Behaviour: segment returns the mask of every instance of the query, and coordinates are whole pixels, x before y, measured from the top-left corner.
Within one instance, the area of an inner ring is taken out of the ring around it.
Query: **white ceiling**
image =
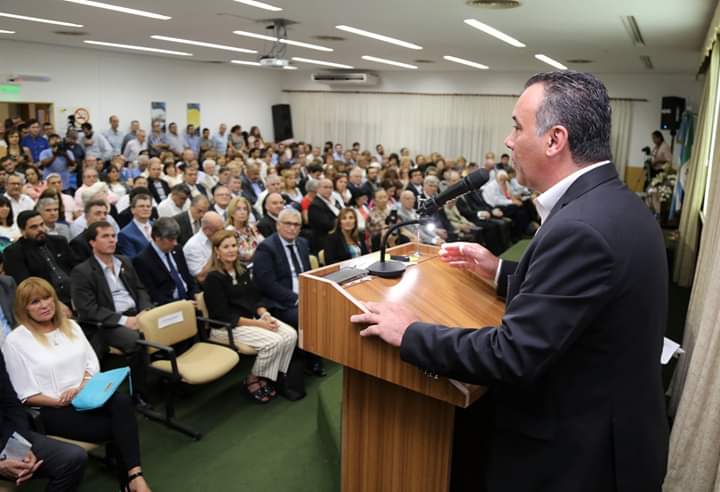
[[[498,71],[538,71],[550,68],[532,57],[536,53],[543,53],[561,61],[577,58],[590,59],[593,63],[585,65],[565,64],[572,68],[602,73],[629,73],[646,72],[639,55],[650,55],[657,73],[695,73],[699,59],[700,49],[717,0],[523,0],[523,7],[510,10],[490,10],[467,6],[463,0],[270,0],[271,4],[284,8],[282,12],[270,12],[227,0],[106,0],[110,3],[172,16],[171,21],[156,20],[54,0],[1,0],[0,11],[83,24],[83,28],[77,29],[4,18],[0,17],[0,28],[17,31],[14,35],[0,34],[0,38],[94,49],[115,49],[89,47],[83,39],[147,46],[194,53],[192,58],[167,55],[148,55],[202,61],[252,60],[255,56],[149,39],[155,34],[223,44],[266,51],[270,42],[236,36],[231,31],[241,30],[270,34],[259,20],[282,17],[299,23],[289,28],[289,38],[335,48],[332,54],[289,46],[287,55],[326,60],[350,65],[362,70],[404,70],[361,60],[363,54],[410,63],[417,59],[434,60],[433,64],[419,64],[421,71],[472,71],[477,70],[443,60],[443,55],[451,55],[476,61]],[[340,23],[391,36],[423,46],[423,50],[417,51],[361,37],[334,29]],[[515,37],[526,44],[527,48],[514,48],[464,24],[465,18],[475,18]],[[645,38],[646,47],[634,47],[620,20],[623,15],[634,15]],[[333,42],[315,40],[316,35],[342,36],[345,41]],[[52,31],[85,31],[83,36],[61,36]],[[315,66],[297,63],[299,69],[318,70]]]

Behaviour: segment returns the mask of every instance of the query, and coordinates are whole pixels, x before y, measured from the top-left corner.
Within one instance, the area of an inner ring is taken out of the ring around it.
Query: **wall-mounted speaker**
[[[272,106],[272,113],[274,132],[275,142],[279,142],[293,138],[293,132],[291,116],[290,105],[286,104],[278,104]]]
[[[686,104],[685,98],[679,97],[662,97],[661,119],[660,128],[663,130],[669,130],[672,132],[676,131],[680,125],[682,115],[685,110]]]

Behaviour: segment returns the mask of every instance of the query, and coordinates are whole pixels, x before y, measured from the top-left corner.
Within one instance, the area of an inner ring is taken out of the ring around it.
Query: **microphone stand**
[[[392,260],[386,261],[386,251],[388,238],[392,233],[401,227],[416,224],[420,225],[431,221],[431,217],[422,217],[417,219],[398,223],[390,227],[383,236],[381,242],[380,257],[380,261],[371,264],[368,268],[368,272],[373,275],[385,278],[393,278],[400,277],[407,267],[404,262]]]

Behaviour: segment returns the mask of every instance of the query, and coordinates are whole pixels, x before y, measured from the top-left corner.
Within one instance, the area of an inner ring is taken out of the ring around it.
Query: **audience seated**
[[[8,275],[12,276],[17,284],[31,276],[43,278],[53,286],[62,302],[69,307],[71,303],[71,287],[70,274],[72,267],[72,255],[67,241],[64,237],[48,235],[45,231],[44,222],[40,214],[33,210],[23,212],[17,217],[18,226],[23,236],[3,250],[5,269]]]
[[[212,252],[209,271],[204,283],[205,299],[210,317],[231,324],[233,340],[237,343],[243,343],[257,350],[257,357],[249,375],[244,382],[246,393],[254,400],[260,403],[268,403],[277,393],[273,383],[278,382],[283,392],[283,380],[290,364],[297,339],[297,335],[294,329],[278,319],[274,318],[264,305],[259,291],[253,282],[249,272],[239,260],[237,242],[232,231],[219,231],[212,236]],[[211,339],[223,343],[228,343],[228,332],[223,329],[212,329]],[[243,197],[236,199],[247,202]]]
[[[177,222],[180,227],[180,233],[178,237],[178,242],[182,247],[196,233],[201,229],[201,220],[210,207],[209,201],[204,194],[199,194],[194,196],[190,201],[190,205],[187,211],[182,212],[172,217]]]
[[[20,237],[21,233],[16,223],[11,203],[9,199],[4,196],[0,196],[0,237],[13,241]]]
[[[253,163],[247,165],[244,175],[242,177],[242,195],[252,204],[256,203],[257,199],[265,189],[265,185],[260,177],[260,169],[258,165]]]
[[[280,193],[271,193],[265,197],[264,206],[264,215],[257,223],[257,228],[263,236],[268,237],[276,231],[276,223],[278,219],[278,215],[285,207],[285,202]]]
[[[330,264],[364,255],[368,253],[365,243],[361,238],[358,226],[358,222],[357,213],[354,208],[349,207],[342,209],[338,215],[334,228],[326,239],[324,249],[324,258],[326,264]]]
[[[155,203],[162,203],[168,196],[170,192],[170,187],[166,181],[162,179],[162,163],[160,159],[156,157],[154,157],[149,160],[148,167],[147,186]]]
[[[482,188],[482,197],[487,204],[502,211],[503,216],[510,218],[512,220],[513,232],[513,238],[518,239],[524,234],[528,233],[531,219],[521,200],[512,195],[509,185],[510,178],[506,171],[500,170],[495,173],[494,178],[488,181]]]
[[[217,184],[212,192],[213,198],[213,203],[212,210],[220,215],[224,221],[227,219],[227,208],[233,196],[228,187],[222,184]]]
[[[403,237],[405,242],[419,241],[425,244],[438,245],[443,243],[444,239],[437,234],[437,226],[433,222],[430,228],[427,223],[422,225],[418,224],[407,225],[400,227],[400,233]],[[420,218],[415,208],[415,195],[409,190],[404,190],[401,194],[400,205],[397,210],[397,216],[400,222],[411,221],[416,220]]]
[[[270,175],[265,181],[266,188],[259,194],[254,206],[254,211],[258,217],[262,217],[264,213],[263,207],[266,197],[271,193],[276,193],[281,194],[283,189],[283,181],[281,177],[277,175]]]
[[[82,262],[89,258],[92,254],[92,250],[86,237],[87,227],[82,232],[72,239],[69,244],[70,249],[73,256],[73,264],[77,264]],[[108,204],[103,200],[91,200],[86,203],[84,215],[86,222],[90,225],[97,222],[104,221],[108,221]]]
[[[157,209],[159,217],[171,217],[188,210],[190,204],[189,199],[191,195],[189,187],[184,184],[176,184],[171,188],[169,197],[158,205]]]
[[[135,491],[149,491],[141,466],[138,430],[130,398],[125,393],[117,392],[101,407],[95,410],[80,412],[71,405],[72,400],[99,369],[98,358],[78,325],[65,317],[57,296],[51,285],[42,279],[30,277],[18,285],[14,309],[19,325],[8,335],[2,348],[10,380],[18,398],[27,406],[38,407],[45,431],[52,435],[89,442],[103,442],[111,440],[118,452],[118,464],[126,469],[129,489]],[[74,479],[78,480],[81,473],[77,452],[73,449],[67,457],[75,461]],[[108,231],[113,231],[108,223]]]
[[[160,305],[183,299],[193,300],[198,289],[194,279],[190,273],[182,250],[177,244],[177,239],[180,232],[180,228],[176,221],[169,217],[160,217],[152,226],[150,243],[133,259],[133,264],[137,273],[141,277],[153,304]]]
[[[36,205],[36,209],[40,214],[43,219],[47,234],[64,237],[67,241],[71,241],[71,235],[69,227],[66,224],[58,222],[59,218],[59,203],[57,199],[47,197],[49,198],[41,198]]]
[[[208,198],[208,190],[203,183],[198,182],[199,175],[196,162],[194,161],[186,166],[185,167],[183,173],[183,178],[182,182],[187,186],[190,191],[190,196],[194,198],[199,195],[202,195]]]
[[[312,233],[311,250],[315,253],[322,249],[329,233],[334,227],[336,223],[338,214],[343,207],[343,203],[334,199],[333,194],[333,182],[329,179],[322,179],[319,183],[316,196],[311,203],[308,212],[308,221],[309,227]]]
[[[216,212],[210,211],[205,214],[201,220],[201,229],[189,239],[183,247],[183,250],[189,270],[190,274],[194,276],[199,283],[203,283],[209,268],[209,262],[212,252],[212,248],[210,238],[214,234],[224,228],[225,222],[221,216]]]
[[[251,215],[251,207],[247,200],[243,196],[234,198],[228,207],[228,216],[226,229],[234,232],[238,246],[239,256],[239,261],[246,267],[251,264],[258,244],[264,239],[264,235],[259,232],[257,227],[249,222],[249,218]],[[273,193],[269,198],[280,195],[277,193]]]
[[[130,209],[133,218],[131,222],[121,229],[117,239],[118,252],[132,259],[140,253],[148,244],[151,238],[151,229],[152,225],[150,219],[152,212],[152,200],[151,196],[143,194],[137,194],[132,197]]]
[[[277,224],[277,232],[271,235],[258,245],[254,260],[254,280],[262,293],[264,304],[275,317],[297,329],[298,323],[298,310],[299,274],[310,269],[309,248],[306,240],[299,235],[302,222],[300,214],[295,209],[285,208],[280,212]],[[305,361],[310,371],[319,376],[325,376],[322,360],[315,356],[306,352]]]
[[[4,196],[10,201],[14,217],[17,217],[23,211],[32,210],[34,206],[33,200],[28,196],[22,192],[25,181],[24,177],[13,173],[8,173],[5,186],[6,191]]]
[[[366,232],[369,238],[372,250],[376,250],[380,248],[381,238],[387,229],[398,221],[397,211],[392,209],[389,203],[389,196],[386,190],[379,188],[373,193],[373,204],[370,211],[366,225]],[[396,234],[390,240],[389,244],[394,246]]]

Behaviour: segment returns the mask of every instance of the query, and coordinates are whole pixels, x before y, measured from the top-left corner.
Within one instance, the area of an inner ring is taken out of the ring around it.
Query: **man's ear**
[[[546,141],[547,148],[545,152],[547,157],[552,157],[556,156],[569,148],[569,135],[567,129],[559,124],[551,128],[547,134]]]

